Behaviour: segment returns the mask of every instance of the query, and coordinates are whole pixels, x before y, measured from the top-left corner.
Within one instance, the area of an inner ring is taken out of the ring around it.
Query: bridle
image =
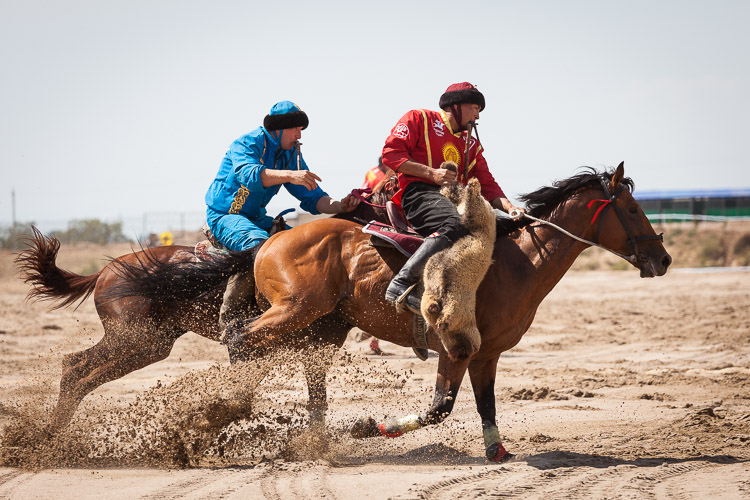
[[[602,203],[595,213],[591,221],[592,225],[600,215],[598,227],[593,241],[589,241],[572,234],[554,223],[549,222],[524,213],[524,217],[552,227],[572,238],[585,244],[601,248],[614,254],[633,264],[637,263],[638,257],[638,241],[657,240],[663,241],[663,233],[650,236],[633,236],[626,222],[621,210],[614,202],[621,193],[626,189],[626,185],[622,183],[615,193],[611,194],[605,180],[600,177],[599,180],[605,195],[605,199],[598,199],[592,200],[586,205],[590,209],[597,201]],[[606,214],[611,206],[614,210],[626,234],[633,251],[632,255],[623,255],[598,243]]]

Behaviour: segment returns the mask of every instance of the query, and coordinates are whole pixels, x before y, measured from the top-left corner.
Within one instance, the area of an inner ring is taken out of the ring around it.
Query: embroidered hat
[[[484,110],[485,106],[485,99],[482,93],[473,85],[467,82],[461,82],[449,86],[439,100],[439,105],[442,110],[454,105],[465,103],[476,104],[480,106],[480,111]]]
[[[264,119],[263,124],[267,131],[271,131],[299,127],[306,129],[309,124],[309,120],[306,114],[295,104],[290,101],[281,101],[272,107],[269,114]]]

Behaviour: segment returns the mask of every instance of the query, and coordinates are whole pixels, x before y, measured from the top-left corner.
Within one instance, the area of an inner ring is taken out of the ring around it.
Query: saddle
[[[415,232],[408,223],[400,206],[389,200],[386,204],[386,211],[390,220],[390,225],[382,223],[376,221],[372,221],[364,226],[362,231],[371,235],[371,241],[374,246],[394,247],[408,257],[412,255],[423,242],[424,238]]]
[[[209,224],[205,222],[201,229],[206,239],[197,243],[194,248],[196,258],[202,261],[210,260],[214,256],[226,254],[231,251],[222,245],[210,229]],[[294,209],[287,209],[278,214],[273,220],[272,226],[269,232],[269,237],[276,233],[288,229],[287,225],[283,216],[288,213],[294,211]]]

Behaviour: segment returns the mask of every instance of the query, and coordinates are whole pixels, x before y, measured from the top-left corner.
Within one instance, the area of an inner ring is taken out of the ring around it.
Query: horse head
[[[624,162],[621,162],[607,181],[608,174],[600,176],[600,187],[595,186],[587,194],[589,199],[586,205],[593,215],[588,233],[593,233],[593,241],[624,256],[635,267],[640,270],[640,277],[652,277],[664,275],[672,260],[663,245],[663,235],[656,234],[646,215],[632,194],[633,184],[632,180],[624,176]]]

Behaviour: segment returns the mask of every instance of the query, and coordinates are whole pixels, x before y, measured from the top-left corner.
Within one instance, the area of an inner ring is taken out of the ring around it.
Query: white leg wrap
[[[421,427],[419,423],[419,419],[418,415],[413,414],[397,419],[398,428],[404,433],[412,431],[417,429]]]
[[[494,444],[500,443],[501,441],[498,428],[497,426],[493,426],[484,429],[483,432],[484,443],[486,448]]]

